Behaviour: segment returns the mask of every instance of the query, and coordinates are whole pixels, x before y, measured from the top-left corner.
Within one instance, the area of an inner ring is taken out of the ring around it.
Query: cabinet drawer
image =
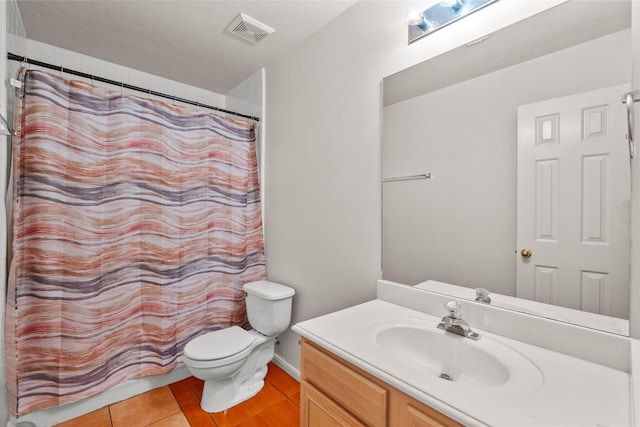
[[[309,382],[344,407],[349,408],[350,412],[366,424],[374,427],[385,426],[387,422],[388,402],[388,391],[360,374],[328,354],[309,343],[305,341],[302,347],[301,364],[301,370],[303,374],[303,379]]]
[[[419,427],[465,427],[458,423],[452,419],[432,408],[401,392],[396,389],[391,389],[390,403],[390,426]]]
[[[428,407],[423,406],[419,408],[409,405],[407,407],[408,422],[407,427],[444,427],[461,426],[457,423],[438,412]]]

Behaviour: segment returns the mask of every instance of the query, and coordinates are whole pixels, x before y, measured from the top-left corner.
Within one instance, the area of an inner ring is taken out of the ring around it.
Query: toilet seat
[[[246,357],[251,351],[254,340],[253,336],[247,331],[237,326],[226,328],[206,333],[188,342],[184,348],[184,358],[189,360],[189,365],[195,367],[214,367],[229,364]]]

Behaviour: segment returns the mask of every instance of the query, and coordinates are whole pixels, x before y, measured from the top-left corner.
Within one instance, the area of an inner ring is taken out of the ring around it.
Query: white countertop
[[[408,363],[401,363],[377,346],[371,335],[371,325],[380,322],[401,320],[439,323],[440,318],[378,299],[323,316],[296,324],[292,330],[395,387],[465,425],[518,426],[632,426],[631,375],[626,372],[474,328],[482,336],[505,345],[527,357],[540,371],[542,380],[538,385],[517,393],[490,387],[483,389],[462,387],[454,382],[448,382],[413,367]]]

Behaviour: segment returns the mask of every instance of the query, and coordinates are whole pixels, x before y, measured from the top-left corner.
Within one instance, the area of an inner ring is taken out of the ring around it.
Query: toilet
[[[204,381],[204,388],[200,407],[207,412],[218,412],[223,411],[254,396],[262,389],[267,371],[267,365],[273,358],[276,337],[288,328],[291,318],[292,299],[295,292],[292,288],[279,284],[263,280],[244,284],[243,289],[246,294],[246,307],[249,323],[253,329],[248,331],[236,326],[209,332],[195,338],[187,343],[184,349],[183,361],[192,375]]]

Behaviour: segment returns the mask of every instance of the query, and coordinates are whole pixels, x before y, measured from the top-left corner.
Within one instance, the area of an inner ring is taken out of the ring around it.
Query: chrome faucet
[[[483,288],[477,288],[475,289],[476,293],[476,296],[475,301],[484,303],[489,304],[491,303],[491,299],[489,296],[489,292],[487,289]]]
[[[467,322],[460,317],[459,313],[462,305],[454,300],[446,303],[444,307],[448,310],[449,314],[443,317],[437,328],[450,332],[475,340],[480,339],[480,335],[473,331],[471,329]]]

